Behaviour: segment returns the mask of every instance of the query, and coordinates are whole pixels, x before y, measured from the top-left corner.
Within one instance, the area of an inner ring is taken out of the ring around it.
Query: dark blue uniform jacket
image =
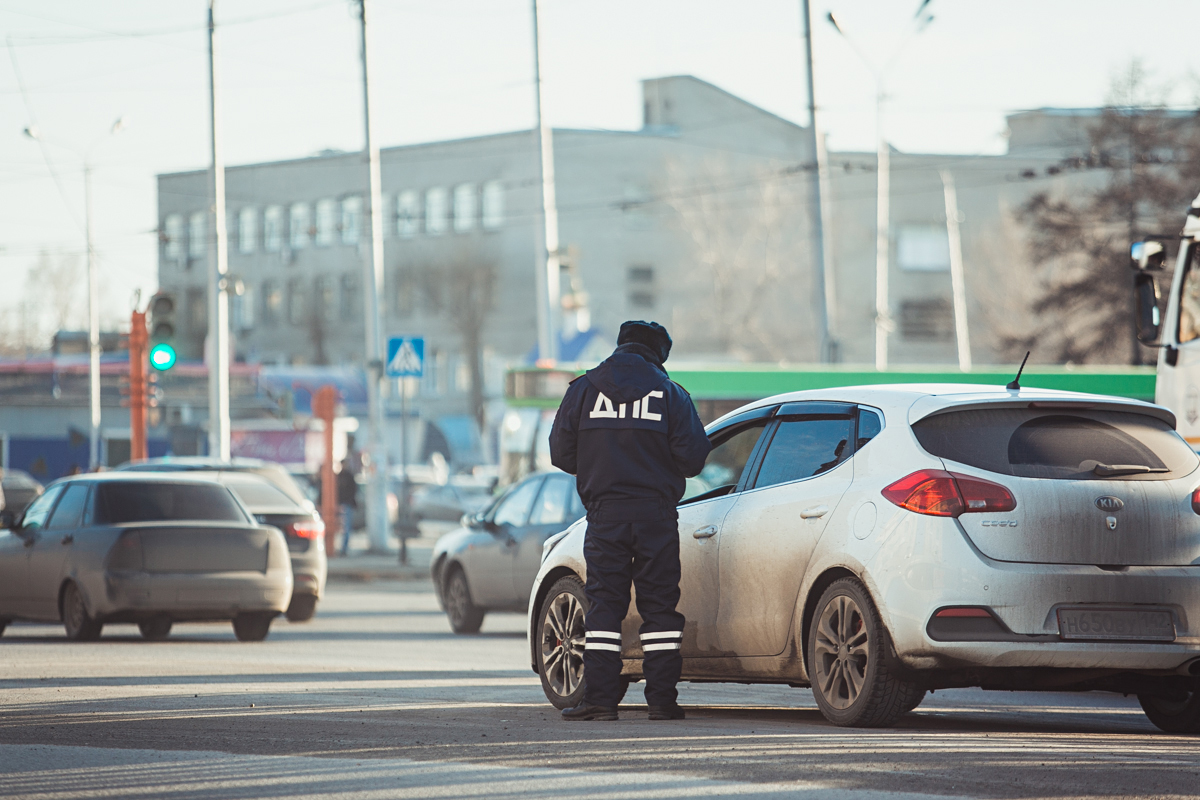
[[[653,351],[639,343],[621,345],[607,360],[571,383],[555,418],[550,437],[551,461],[556,467],[576,476],[579,495],[592,516],[601,508],[629,505],[661,508],[665,517],[674,516],[674,508],[685,491],[685,477],[695,477],[701,470],[711,448],[689,394],[670,379]]]

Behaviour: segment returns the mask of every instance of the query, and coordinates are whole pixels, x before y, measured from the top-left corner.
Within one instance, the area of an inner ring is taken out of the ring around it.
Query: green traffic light
[[[176,352],[172,346],[164,343],[153,345],[149,352],[149,361],[152,367],[160,371],[164,371],[168,370],[175,365],[177,358]]]

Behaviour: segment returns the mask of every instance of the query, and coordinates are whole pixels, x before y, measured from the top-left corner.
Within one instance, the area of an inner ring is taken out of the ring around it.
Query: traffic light
[[[174,293],[160,291],[150,299],[148,310],[150,319],[149,330],[149,340],[150,346],[148,357],[150,365],[158,371],[166,371],[172,368],[177,360],[175,345],[175,314],[177,306]]]

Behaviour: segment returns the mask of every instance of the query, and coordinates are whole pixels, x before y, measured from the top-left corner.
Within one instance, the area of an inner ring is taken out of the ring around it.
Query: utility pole
[[[85,158],[84,166],[85,216],[85,232],[87,255],[89,369],[89,397],[90,419],[89,454],[89,471],[95,471],[100,463],[101,390],[100,365],[101,352],[99,326],[98,293],[92,220],[91,170],[90,161]]]
[[[960,214],[958,207],[955,183],[952,172],[944,169],[939,172],[943,183],[946,213],[953,303],[958,360],[960,371],[969,372],[972,368],[972,361],[970,349],[964,269],[960,228]]]
[[[832,363],[835,346],[831,332],[830,318],[833,310],[831,304],[833,277],[830,264],[825,252],[822,172],[825,150],[819,141],[814,80],[810,0],[801,0],[807,71],[808,108],[810,115],[810,149],[817,166],[811,175],[811,197],[810,208],[813,237],[813,267],[815,296],[819,330],[819,359],[825,363]]]
[[[130,442],[130,460],[134,462],[148,459],[147,427],[146,420],[148,395],[147,366],[148,335],[145,312],[140,312],[135,309],[131,316],[131,327],[129,337],[129,400],[131,429]]]
[[[560,256],[552,132],[543,114],[544,95],[540,69],[541,60],[538,21],[538,0],[532,0],[536,124],[540,153],[539,170],[542,191],[541,240],[538,244],[543,248],[537,259],[535,290],[538,296],[537,313],[538,347],[539,358],[557,361],[559,353],[560,281]]]
[[[225,178],[220,141],[217,52],[215,37],[214,0],[208,0],[208,37],[211,138],[210,201],[214,222],[208,242],[209,277],[208,282],[209,316],[208,354],[209,388],[209,455],[224,461],[231,458],[230,444],[228,261],[225,196]]]
[[[380,299],[384,290],[383,242],[380,156],[371,121],[370,104],[367,0],[358,0],[360,15],[365,151],[368,169],[368,218],[370,227],[371,245],[363,264],[366,335],[365,350],[369,413],[368,450],[370,457],[367,473],[367,526],[370,552],[384,552],[388,550],[387,486],[388,462],[385,438],[382,389],[384,366],[384,352]]]

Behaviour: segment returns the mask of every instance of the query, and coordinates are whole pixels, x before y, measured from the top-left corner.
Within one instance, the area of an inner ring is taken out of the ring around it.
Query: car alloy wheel
[[[75,582],[68,582],[63,591],[62,602],[62,616],[67,638],[73,641],[94,641],[100,637],[103,625],[88,614],[82,594]]]
[[[450,574],[444,591],[447,616],[454,634],[473,634],[479,632],[486,612],[474,604],[466,577],[461,567],[455,566]]]
[[[552,587],[543,602],[537,625],[539,668],[544,692],[552,705],[560,709],[574,707],[582,701],[584,682],[585,619],[588,606],[582,583],[574,575],[560,578]]]
[[[808,665],[814,697],[825,719],[841,726],[864,727],[890,726],[902,715],[916,706],[925,693],[925,688],[900,676],[888,656],[890,644],[887,632],[867,591],[856,578],[844,578],[833,582],[821,596],[809,627],[808,646]]]

